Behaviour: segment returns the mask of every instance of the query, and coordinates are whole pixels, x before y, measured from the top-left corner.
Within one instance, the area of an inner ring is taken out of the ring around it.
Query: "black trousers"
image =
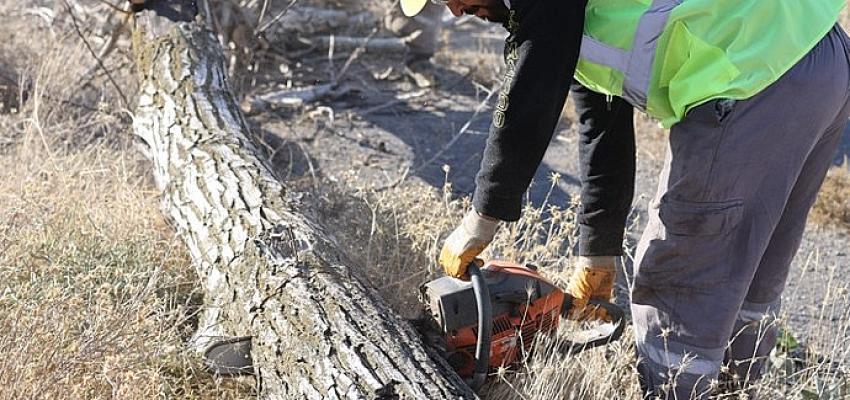
[[[574,99],[579,126],[579,158],[581,189],[581,204],[578,215],[579,233],[579,256],[617,256],[623,254],[623,243],[625,226],[634,196],[634,190],[636,155],[633,116],[633,107],[621,98],[608,96],[594,92],[575,82],[571,87],[571,95]]]

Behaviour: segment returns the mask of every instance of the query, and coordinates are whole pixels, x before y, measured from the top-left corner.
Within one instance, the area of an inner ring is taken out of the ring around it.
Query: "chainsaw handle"
[[[592,348],[602,346],[618,340],[622,335],[625,329],[624,313],[622,309],[616,305],[607,301],[602,300],[590,299],[588,305],[598,306],[604,309],[611,318],[611,323],[615,325],[615,329],[611,334],[601,338],[582,343],[570,343],[566,346],[569,352],[573,354]],[[568,293],[564,293],[565,296],[562,307],[561,312],[562,317],[567,318],[573,306],[574,297]]]
[[[599,306],[606,310],[606,311],[611,318],[611,323],[616,324],[615,330],[606,338],[600,339],[598,344],[594,344],[590,347],[594,347],[618,340],[622,336],[625,327],[624,318],[624,311],[619,306],[607,301],[590,299],[587,304]]]
[[[490,359],[490,350],[492,331],[492,305],[490,301],[490,294],[482,273],[476,262],[471,262],[468,266],[467,270],[470,276],[474,295],[476,303],[478,316],[477,339],[475,357],[475,370],[470,387],[476,392],[483,384],[489,369]]]

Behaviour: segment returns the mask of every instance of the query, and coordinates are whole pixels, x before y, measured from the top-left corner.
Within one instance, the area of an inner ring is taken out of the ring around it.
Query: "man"
[[[632,107],[620,98],[599,94],[586,88],[579,83],[573,83],[570,89],[572,93],[579,124],[579,146],[581,193],[581,205],[578,212],[579,232],[578,268],[587,271],[583,276],[605,284],[591,283],[598,287],[591,298],[606,300],[611,297],[616,272],[614,266],[617,258],[623,255],[623,242],[625,227],[633,198],[635,173],[635,144]],[[413,17],[401,19],[394,15],[388,20],[387,27],[401,36],[419,30],[421,34],[410,46],[409,59],[413,65],[427,60],[437,51],[440,17],[443,9],[435,3],[422,0],[400,3],[402,13]],[[582,306],[588,298],[582,295],[575,310],[575,318],[585,319],[590,316]],[[573,279],[571,285],[580,284],[579,280]],[[510,4],[503,0],[506,10]]]
[[[499,222],[518,219],[521,197],[542,158],[572,75],[594,91],[621,96],[671,128],[667,156],[646,229],[638,246],[631,301],[642,388],[647,396],[678,399],[707,397],[724,361],[741,379],[757,380],[778,333],[772,324],[792,259],[798,248],[809,210],[827,171],[850,112],[850,40],[835,23],[845,0],[811,0],[796,2],[756,0],[656,0],[650,3],[625,0],[511,0],[508,7],[500,0],[450,0],[446,3],[454,15],[470,14],[504,24],[510,33],[505,52],[507,71],[479,173],[472,210],[446,241],[439,260],[449,275],[462,277],[469,262],[488,245]],[[582,299],[604,292],[609,283],[592,269],[578,269],[571,280],[570,293]]]
[[[616,272],[614,266],[617,258],[623,255],[623,241],[626,222],[634,194],[635,164],[635,142],[633,120],[633,108],[620,98],[596,93],[575,82],[570,86],[579,123],[579,146],[581,193],[581,206],[578,212],[579,232],[579,243],[577,268],[585,271],[584,278],[593,278],[592,284],[598,287],[591,298],[607,300],[611,297],[613,284]],[[426,0],[400,2],[403,14],[415,17],[404,26],[423,26],[429,19],[418,19],[424,14],[432,16],[442,10]],[[574,317],[584,319],[590,316],[582,306],[588,298],[580,296]],[[562,107],[549,108],[548,119],[556,118]],[[502,0],[506,11],[509,6],[508,1]],[[528,103],[528,109],[535,108],[535,103]],[[571,285],[580,284],[574,278]],[[437,47],[430,47],[432,55]],[[524,192],[526,184],[518,189]],[[428,41],[435,46],[437,41]]]

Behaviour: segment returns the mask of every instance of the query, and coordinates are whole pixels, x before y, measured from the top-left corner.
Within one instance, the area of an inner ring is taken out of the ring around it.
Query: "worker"
[[[571,88],[578,123],[579,177],[581,184],[580,198],[581,202],[577,215],[579,236],[577,267],[597,276],[598,281],[612,282],[591,298],[607,301],[612,295],[612,285],[615,278],[615,263],[623,254],[623,243],[626,225],[634,193],[635,169],[635,141],[632,106],[620,98],[597,93],[586,88],[578,82],[573,82]],[[409,34],[418,29],[422,31],[420,37],[424,35],[435,38],[440,29],[432,26],[444,10],[435,1],[400,2],[401,13],[414,17],[405,20],[393,15],[386,26],[399,35]],[[429,59],[437,50],[438,39],[421,41],[410,47],[411,59],[418,62]],[[582,306],[588,299],[582,298],[577,301],[581,305],[574,308],[576,318],[584,320],[593,314]]]
[[[449,0],[445,3],[455,16],[469,14],[505,25],[509,33],[505,46],[506,71],[476,183],[472,209],[445,241],[438,261],[449,276],[463,277],[468,264],[490,243],[500,222],[519,219],[522,196],[542,159],[573,76],[592,91],[621,97],[670,128],[667,153],[646,227],[637,246],[631,304],[641,386],[647,398],[677,399],[708,398],[724,363],[740,379],[753,382],[761,376],[766,359],[777,338],[775,319],[791,262],[799,246],[807,216],[830,165],[850,113],[850,40],[836,22],[845,0],[770,1],[764,0],[655,0],[647,3],[624,0]],[[579,299],[609,292],[611,281],[605,271],[585,267],[575,271],[568,290]],[[401,0],[408,15],[426,0]]]
[[[615,275],[615,264],[617,259],[623,255],[623,243],[626,225],[634,193],[636,155],[632,106],[620,98],[597,93],[574,81],[570,89],[574,100],[579,136],[578,145],[580,164],[579,177],[581,184],[580,197],[581,201],[577,216],[579,232],[577,268],[584,269],[602,281],[614,283]],[[412,5],[408,2],[400,2],[399,13],[392,12],[385,22],[389,30],[400,36],[410,35],[419,29],[420,35],[408,45],[409,53],[405,63],[418,70],[426,69],[426,65],[438,49],[441,18],[444,8],[436,2],[419,1]],[[576,318],[586,319],[593,313],[583,307],[587,299],[581,298],[574,312]],[[607,300],[612,296],[613,285],[604,285],[603,291],[594,294],[593,299]],[[415,11],[404,10],[407,6]]]

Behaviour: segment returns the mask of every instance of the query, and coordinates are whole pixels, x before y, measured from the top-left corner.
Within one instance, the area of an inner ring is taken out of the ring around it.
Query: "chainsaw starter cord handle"
[[[468,266],[467,270],[470,276],[477,308],[478,320],[477,339],[475,357],[475,371],[470,386],[475,392],[483,385],[489,369],[490,359],[490,350],[492,331],[492,306],[490,299],[489,290],[484,279],[482,272],[476,263],[472,262]]]

